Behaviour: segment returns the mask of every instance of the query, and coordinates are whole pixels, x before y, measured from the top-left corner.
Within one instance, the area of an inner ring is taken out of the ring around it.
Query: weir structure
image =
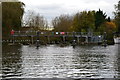
[[[90,33],[91,32],[85,33],[87,32],[56,32],[48,31],[50,32],[40,31],[15,31],[10,33],[12,34],[9,36],[13,37],[9,40],[4,40],[1,42],[11,42],[15,43],[20,42],[30,42],[31,44],[35,44],[33,43],[39,41],[43,38],[41,37],[46,37],[47,41],[47,43],[50,43],[51,41],[51,37],[55,37],[62,38],[62,41],[65,42],[66,42],[66,39],[71,37],[73,40],[76,40],[76,43],[81,43],[81,40],[83,37],[84,39],[82,42],[87,43],[99,43],[103,42],[104,36],[105,35],[100,35],[94,32]],[[29,39],[27,39],[25,38],[29,37]]]

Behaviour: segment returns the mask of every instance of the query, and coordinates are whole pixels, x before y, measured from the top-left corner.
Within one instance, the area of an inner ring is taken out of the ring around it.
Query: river
[[[118,44],[114,44],[116,45],[110,45],[106,47],[100,46],[89,46],[77,46],[74,48],[71,46],[61,47],[57,45],[53,45],[41,46],[37,50],[35,46],[23,45],[3,45],[2,48],[2,78],[54,78],[52,77],[59,78],[120,78],[120,53],[119,49],[120,45]]]

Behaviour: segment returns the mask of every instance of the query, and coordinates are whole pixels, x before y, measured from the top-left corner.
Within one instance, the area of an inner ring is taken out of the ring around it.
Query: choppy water
[[[3,45],[2,60],[2,77],[5,78],[54,78],[52,77],[61,78],[68,78],[66,77],[75,78],[120,78],[120,58],[119,47],[120,45],[116,44],[116,45],[107,46],[106,48],[102,46],[78,46],[75,48],[71,47],[73,46],[60,47],[56,45],[52,45],[44,46],[39,47],[39,49],[35,49],[37,48],[33,46],[24,46],[26,45],[19,46],[15,46]]]

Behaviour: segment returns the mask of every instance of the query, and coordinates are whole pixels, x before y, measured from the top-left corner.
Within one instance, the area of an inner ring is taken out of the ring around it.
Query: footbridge
[[[12,39],[13,40],[2,41],[5,42],[10,42],[8,41],[16,43],[14,42],[31,42],[33,45],[34,41],[40,40],[44,37],[46,37],[48,43],[50,43],[51,40],[49,39],[52,37],[59,37],[57,38],[61,37],[63,42],[66,42],[66,39],[70,37],[72,37],[73,40],[76,40],[77,43],[80,43],[80,39],[83,38],[84,38],[84,42],[87,43],[93,42],[91,43],[95,42],[93,43],[98,42],[102,42],[103,38],[103,35],[99,35],[94,32],[94,33],[87,32],[89,33],[83,32],[60,32],[46,31],[47,32],[43,31],[11,31],[10,37],[11,35]],[[27,37],[29,37],[29,39],[24,39]]]

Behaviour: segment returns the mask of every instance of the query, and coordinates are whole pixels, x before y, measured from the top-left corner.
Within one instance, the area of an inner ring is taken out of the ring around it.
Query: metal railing
[[[95,31],[94,33],[80,32],[48,32],[34,31],[14,31],[14,34],[11,35],[16,36],[37,36],[35,35],[44,36],[59,36],[63,35],[66,36],[75,36],[73,35],[78,36],[91,36],[96,35]]]

